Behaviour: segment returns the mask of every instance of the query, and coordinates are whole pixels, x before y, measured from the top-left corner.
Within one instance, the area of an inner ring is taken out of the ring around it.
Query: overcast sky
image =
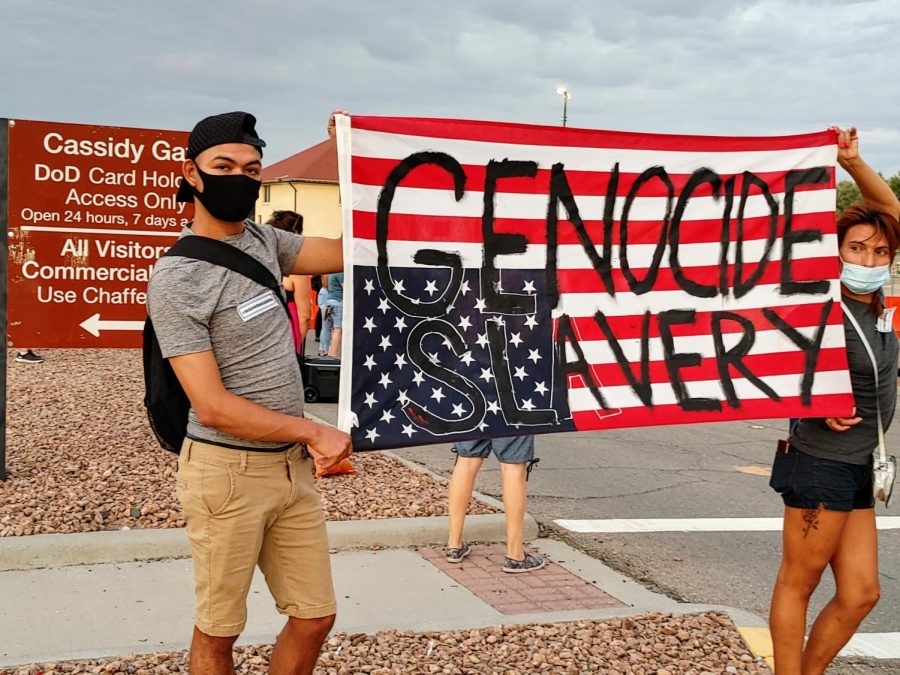
[[[569,126],[605,129],[727,135],[764,135],[816,131],[835,123],[860,127],[863,153],[872,165],[890,175],[900,170],[900,87],[895,53],[900,30],[900,1],[868,1],[570,0],[563,2],[528,0],[346,0],[342,2],[135,0],[0,0],[0,117],[185,130],[206,115],[242,108],[258,116],[258,133],[268,142],[267,163],[282,158],[324,139],[326,117],[333,107],[342,107],[359,114],[465,118],[560,125],[563,99],[555,91],[563,83],[571,92]]]

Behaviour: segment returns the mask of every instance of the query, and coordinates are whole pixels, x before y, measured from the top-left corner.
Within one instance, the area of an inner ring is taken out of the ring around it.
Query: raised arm
[[[305,275],[313,275],[343,272],[343,238],[334,239],[321,237],[304,237],[303,243],[290,274]]]
[[[334,273],[343,271],[343,238],[332,239],[319,237],[305,237],[301,250],[293,266],[292,274],[312,275]],[[330,114],[327,125],[327,132],[330,138],[335,138],[335,114],[350,115],[346,110],[336,109]]]
[[[863,160],[859,152],[859,142],[856,128],[841,129],[837,127],[832,127],[838,137],[838,162],[850,175],[858,187],[866,205],[873,209],[889,214],[896,218],[900,218],[900,201],[883,178]]]

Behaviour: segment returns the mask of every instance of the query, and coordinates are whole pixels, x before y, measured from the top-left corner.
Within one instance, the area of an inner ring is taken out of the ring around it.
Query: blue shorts
[[[812,456],[792,448],[786,453],[777,453],[773,464],[770,486],[782,495],[785,506],[803,509],[817,509],[820,505],[827,510],[847,512],[858,509],[874,508],[873,485],[873,463],[871,459],[864,466]]]
[[[471,441],[462,441],[454,444],[459,457],[478,458],[487,458],[492,449],[496,457],[501,463],[512,464],[524,464],[531,461],[534,457],[534,436],[517,436]]]
[[[333,329],[342,329],[343,311],[343,301],[329,300],[327,304],[333,308],[331,317],[333,324]]]

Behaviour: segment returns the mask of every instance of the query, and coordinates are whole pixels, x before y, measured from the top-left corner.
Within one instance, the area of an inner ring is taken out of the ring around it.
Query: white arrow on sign
[[[144,321],[101,320],[99,312],[88,318],[79,325],[95,337],[99,337],[102,330],[142,330],[144,325]]]

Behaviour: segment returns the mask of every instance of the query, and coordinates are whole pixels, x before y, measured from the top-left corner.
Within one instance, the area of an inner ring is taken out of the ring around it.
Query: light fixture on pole
[[[568,89],[564,86],[557,87],[556,93],[562,96],[564,100],[562,123],[564,127],[567,125],[567,101],[571,98],[571,94]]]

